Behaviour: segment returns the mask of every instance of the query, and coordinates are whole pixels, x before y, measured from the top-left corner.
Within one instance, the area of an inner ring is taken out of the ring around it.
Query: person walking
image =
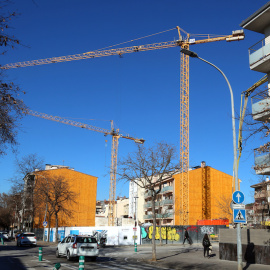
[[[205,234],[203,238],[202,244],[204,248],[204,258],[206,253],[207,253],[207,257],[210,258],[209,252],[211,244],[209,238],[207,234]]]
[[[189,236],[189,234],[187,230],[188,229],[185,229],[184,238],[183,244],[184,244],[186,240],[187,240],[190,245],[191,245],[191,240]]]

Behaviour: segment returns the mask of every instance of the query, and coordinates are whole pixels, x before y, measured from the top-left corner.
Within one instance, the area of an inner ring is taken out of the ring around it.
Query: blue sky
[[[121,58],[115,56],[8,70],[7,75],[25,91],[24,102],[33,110],[76,120],[85,123],[109,129],[111,118],[121,131],[132,136],[145,139],[147,145],[163,140],[173,144],[179,149],[179,141],[180,48],[166,49],[125,55]],[[239,24],[268,1],[206,1],[146,0],[131,1],[43,0],[15,1],[11,8],[21,14],[13,22],[11,32],[26,46],[19,46],[2,57],[1,64],[81,53],[98,49],[143,37],[179,26],[190,34],[209,34],[226,35],[240,28]],[[203,160],[211,167],[232,175],[233,167],[233,155],[231,109],[231,103],[228,87],[222,76],[210,66],[196,59],[190,59],[190,166],[197,166]],[[98,133],[30,116],[26,116],[22,121],[19,136],[18,158],[35,152],[44,159],[45,163],[67,165],[78,171],[99,177],[97,199],[109,199],[109,180],[108,169],[110,165],[111,138]],[[245,31],[246,37],[244,41],[228,43],[224,41],[191,46],[191,50],[197,52],[199,56],[217,65],[228,77],[234,92],[236,113],[240,112],[240,94],[264,75],[249,69],[248,48],[263,38],[261,34]],[[242,181],[241,189],[245,194],[247,203],[252,201],[250,185],[260,180],[252,168],[254,162],[253,149],[262,143],[257,137],[246,145],[240,162],[239,177]],[[8,150],[7,155],[0,158],[0,192],[8,192],[10,185],[8,181],[15,173],[15,154]],[[178,38],[177,29],[158,35],[122,45],[121,47],[173,40]],[[119,149],[119,158],[136,149],[135,142],[120,138]],[[117,184],[116,196],[128,196],[128,185],[121,182]]]

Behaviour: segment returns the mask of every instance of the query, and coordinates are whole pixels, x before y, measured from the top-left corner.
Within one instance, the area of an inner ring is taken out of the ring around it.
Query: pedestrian
[[[211,244],[209,238],[207,234],[205,234],[203,238],[202,244],[204,248],[204,258],[206,253],[207,253],[207,257],[210,258],[210,256],[209,252]]]
[[[183,244],[184,244],[186,239],[191,246],[191,240],[189,236],[189,234],[187,230],[188,229],[185,229],[184,238]]]

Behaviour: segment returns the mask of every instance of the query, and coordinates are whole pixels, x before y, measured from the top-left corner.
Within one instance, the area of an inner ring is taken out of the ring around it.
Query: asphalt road
[[[213,245],[213,253],[210,259],[203,257],[203,250],[201,244],[185,245],[171,245],[157,246],[157,262],[151,262],[152,255],[151,246],[147,245],[138,246],[137,252],[134,251],[134,247],[130,246],[117,246],[101,248],[99,257],[95,263],[86,258],[85,269],[100,270],[108,269],[115,270],[131,270],[135,269],[150,270],[155,269],[159,270],[178,269],[211,269],[226,270],[237,269],[237,262],[225,261],[219,259],[218,242]],[[78,260],[68,262],[65,257],[56,258],[55,253],[56,247],[56,243],[50,243],[38,242],[38,247],[17,247],[15,242],[7,242],[4,246],[0,244],[0,270],[36,270],[53,269],[56,263],[62,264],[60,270],[79,269],[79,264]],[[270,269],[269,265],[258,265],[260,264],[249,265],[243,263],[243,270],[263,270]],[[43,247],[43,260],[39,262],[39,247]]]
[[[53,269],[56,263],[61,263],[61,270],[71,269],[78,270],[79,268],[79,264],[78,260],[69,261],[64,257],[56,258],[55,253],[56,248],[56,244],[44,245],[40,244],[36,247],[17,247],[15,242],[6,242],[4,246],[0,245],[0,270],[40,270],[45,268],[48,269]],[[138,260],[130,260],[126,257],[120,256],[118,259],[118,256],[123,248],[123,247],[107,247],[100,250],[100,256],[98,257],[96,262],[92,262],[89,258],[86,258],[85,263],[85,269],[101,270],[108,269],[116,270],[119,269],[127,270],[138,269],[148,270],[155,269],[159,269],[163,270],[167,268],[161,267],[157,267],[145,262],[138,262]],[[39,261],[39,247],[43,247],[43,257],[42,261]]]

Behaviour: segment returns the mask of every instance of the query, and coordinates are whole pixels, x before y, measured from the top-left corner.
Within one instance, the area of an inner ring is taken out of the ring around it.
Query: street
[[[56,263],[61,263],[61,269],[79,269],[79,264],[78,259],[74,259],[73,261],[69,261],[64,257],[56,258],[55,254],[55,250],[56,244],[51,244],[47,245],[47,242],[44,246],[39,244],[37,247],[17,247],[15,242],[6,242],[4,246],[0,246],[0,260],[1,270],[10,270],[14,269],[23,270],[37,270],[46,268],[52,270]],[[110,248],[100,249],[100,255],[96,262],[92,262],[89,258],[86,258],[85,263],[85,269],[138,269],[138,263],[140,269],[150,270],[151,269],[167,269],[160,267],[154,267],[149,264],[132,260],[133,261],[129,261],[128,258],[123,258],[121,255],[118,259],[117,256],[121,251],[124,247],[114,247]],[[43,247],[43,260],[39,262],[39,247]]]
[[[150,245],[146,245],[138,246],[138,252],[135,252],[133,246],[116,246],[101,248],[99,256],[95,262],[91,261],[88,257],[85,261],[85,269],[102,270],[100,269],[125,270],[141,269],[145,270],[158,269],[162,270],[173,269],[213,269],[226,270],[237,269],[237,262],[220,260],[218,253],[218,242],[213,245],[213,253],[210,259],[203,257],[203,250],[201,244],[185,245],[169,245],[157,246],[157,262],[151,262],[152,253]],[[61,270],[74,269],[79,269],[79,264],[78,260],[69,261],[64,257],[56,258],[55,253],[56,247],[56,243],[52,243],[38,242],[38,247],[17,247],[15,241],[5,242],[5,245],[0,245],[0,270],[30,270],[53,269],[56,263],[61,263]],[[260,264],[247,265],[243,262],[244,270],[263,270],[269,269],[269,265],[258,265]],[[39,248],[43,247],[43,260],[39,262]]]

